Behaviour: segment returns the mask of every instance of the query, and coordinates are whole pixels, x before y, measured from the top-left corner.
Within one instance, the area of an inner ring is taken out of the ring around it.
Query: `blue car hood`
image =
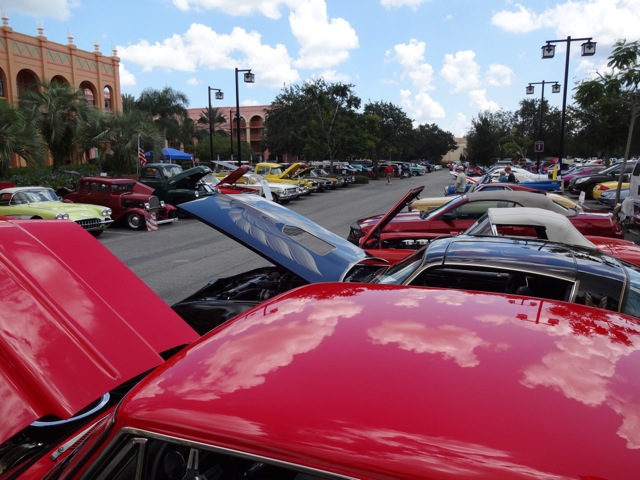
[[[330,281],[341,281],[346,273],[353,265],[370,258],[365,251],[303,216],[285,207],[256,195],[218,195],[204,198],[181,204],[178,208],[187,212],[201,221],[240,243],[274,264],[285,268],[311,283]]]

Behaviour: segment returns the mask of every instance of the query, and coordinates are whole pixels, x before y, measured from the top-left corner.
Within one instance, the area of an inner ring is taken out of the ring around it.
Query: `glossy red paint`
[[[640,246],[629,240],[609,238],[610,237],[586,236],[595,245],[598,250],[624,261],[640,266]]]
[[[119,408],[116,429],[132,427],[366,479],[466,478],[483,479],[635,479],[640,468],[640,384],[636,381],[640,363],[640,325],[637,319],[579,305],[513,296],[392,286],[348,284],[317,284],[293,290],[240,316],[185,349],[135,387]]]
[[[51,415],[64,419],[69,418],[106,392],[139,374],[162,363],[159,353],[195,340],[197,336],[157,295],[97,240],[74,222],[38,220],[19,221],[10,220],[0,222],[0,353],[0,443],[41,417]]]

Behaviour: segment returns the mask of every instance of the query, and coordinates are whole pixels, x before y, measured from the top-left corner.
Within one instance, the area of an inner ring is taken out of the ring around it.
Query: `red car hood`
[[[588,239],[595,245],[596,249],[619,259],[636,265],[640,265],[640,246],[629,240],[597,236],[587,236]]]
[[[219,181],[221,184],[230,185],[237,183],[240,178],[245,174],[251,170],[251,167],[247,166],[242,166],[237,168],[228,175]]]
[[[49,414],[64,420],[72,416],[108,391],[130,379],[163,363],[159,353],[191,342],[198,337],[157,295],[98,241],[73,222],[49,220],[0,221],[0,418],[0,444],[39,418]]]
[[[382,231],[387,224],[401,211],[415,199],[416,199],[425,187],[424,186],[420,186],[411,189],[388,211],[383,216],[375,217],[377,221],[373,227],[369,229],[359,242],[361,246],[366,245],[369,239],[374,235]]]

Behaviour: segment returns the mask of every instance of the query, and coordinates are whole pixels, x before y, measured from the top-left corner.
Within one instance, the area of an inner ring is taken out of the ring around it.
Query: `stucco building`
[[[16,103],[23,93],[43,81],[49,82],[54,81],[65,83],[83,90],[88,103],[101,110],[122,110],[122,105],[119,74],[119,58],[115,49],[110,56],[103,55],[98,44],[94,44],[94,51],[90,52],[79,49],[73,42],[73,37],[69,34],[66,45],[49,41],[44,34],[44,29],[39,27],[36,37],[16,32],[10,27],[8,18],[3,17],[0,29],[0,98],[11,103]],[[12,162],[12,166],[25,166],[24,162],[17,156]]]

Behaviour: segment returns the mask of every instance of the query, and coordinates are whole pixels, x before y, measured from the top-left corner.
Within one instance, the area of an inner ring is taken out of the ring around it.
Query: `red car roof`
[[[69,418],[105,393],[137,375],[162,363],[159,353],[195,340],[198,336],[143,282],[98,241],[74,222],[57,220],[0,221],[0,439],[1,443],[39,418],[49,414],[62,419]]]
[[[640,410],[640,383],[636,380],[640,367],[640,325],[637,319],[585,306],[514,296],[447,290],[342,283],[309,285],[275,298],[232,320],[175,356],[135,388],[119,409],[118,427],[132,427],[359,478],[575,479],[579,478],[636,479],[640,464],[640,430],[636,427]]]

